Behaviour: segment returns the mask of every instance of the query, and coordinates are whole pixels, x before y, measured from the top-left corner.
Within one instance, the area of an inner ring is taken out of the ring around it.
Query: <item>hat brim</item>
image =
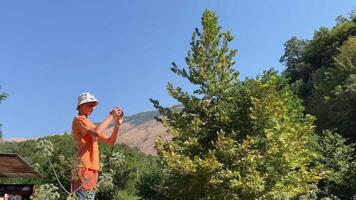
[[[76,109],[79,110],[79,107],[84,104],[89,103],[93,103],[94,102],[97,104],[95,105],[96,107],[99,103],[99,101],[88,101],[86,102],[82,102],[78,105]]]

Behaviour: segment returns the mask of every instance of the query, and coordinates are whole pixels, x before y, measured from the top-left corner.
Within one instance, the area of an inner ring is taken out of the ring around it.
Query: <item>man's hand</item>
[[[115,121],[115,126],[121,126],[123,122],[124,114],[124,113],[121,109],[120,111],[120,115],[118,116],[116,116]]]
[[[116,106],[110,113],[111,116],[112,114],[113,118],[119,117],[118,116],[122,115],[122,112],[119,106]]]

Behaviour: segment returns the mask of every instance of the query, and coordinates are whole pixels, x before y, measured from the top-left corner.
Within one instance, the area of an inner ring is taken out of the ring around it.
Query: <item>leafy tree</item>
[[[314,83],[312,94],[310,97],[309,104],[312,112],[320,115],[318,123],[319,127],[336,128],[342,133],[344,133],[344,137],[355,140],[356,122],[354,119],[356,119],[356,36],[354,36],[345,41],[343,45],[338,50],[339,54],[333,57],[334,62],[331,67],[318,69],[313,75]]]
[[[284,45],[285,47],[285,51],[284,55],[280,58],[280,62],[286,65],[287,69],[286,67],[285,73],[287,73],[288,74],[290,79],[294,81],[299,79],[308,80],[308,74],[310,74],[310,67],[305,66],[305,63],[303,63],[303,59],[304,51],[306,47],[309,43],[309,41],[305,40],[300,40],[296,38],[298,37],[293,37],[287,41]]]
[[[60,194],[58,193],[58,189],[60,189],[52,184],[45,184],[36,189],[34,194],[31,197],[31,199],[38,200],[56,200],[60,198]]]
[[[173,63],[172,71],[199,87],[191,94],[187,93],[169,83],[167,87],[168,93],[183,106],[179,109],[175,108],[171,109],[162,107],[157,100],[151,100],[162,115],[159,119],[174,137],[173,141],[165,141],[161,138],[156,141],[158,152],[168,176],[163,184],[162,189],[165,195],[172,199],[290,199],[314,189],[318,178],[319,166],[311,164],[315,156],[314,151],[306,145],[311,141],[314,130],[313,122],[314,118],[308,115],[304,116],[303,107],[298,99],[294,97],[285,80],[274,71],[268,71],[255,79],[250,79],[243,81],[238,80],[238,72],[233,69],[234,62],[233,58],[236,54],[236,50],[230,50],[228,45],[233,38],[230,32],[222,32],[218,24],[217,17],[213,11],[205,10],[202,17],[202,32],[196,29],[192,37],[191,48],[186,59],[188,70],[179,68]]]
[[[355,87],[355,41],[354,37],[356,34],[356,17],[352,14],[350,18],[338,17],[336,25],[331,29],[324,27],[315,32],[313,39],[309,40],[301,40],[293,37],[285,43],[285,52],[279,61],[287,67],[284,73],[289,79],[291,86],[298,96],[303,99],[303,103],[306,108],[306,112],[318,117],[316,123],[318,132],[321,133],[323,129],[337,129],[345,138],[350,138],[350,142],[356,142],[356,124],[354,119],[356,118]]]
[[[0,142],[0,152],[17,153],[32,165],[42,176],[37,179],[25,179],[21,178],[11,179],[1,179],[0,183],[28,183],[35,184],[37,188],[45,188],[52,184],[57,187],[56,192],[61,196],[56,199],[68,199],[73,197],[68,195],[59,184],[55,175],[54,171],[65,189],[70,191],[70,184],[71,170],[73,166],[75,153],[75,147],[73,139],[70,135],[56,135],[34,140],[29,140],[21,142]],[[106,164],[100,174],[100,183],[98,189],[97,197],[103,200],[108,199],[115,199],[116,196],[129,196],[133,199],[138,198],[136,194],[137,191],[135,186],[139,179],[140,174],[148,172],[158,167],[156,163],[157,159],[155,157],[146,155],[136,149],[131,148],[126,145],[121,145],[117,144],[110,147],[106,145],[100,145],[101,161]],[[43,189],[36,194],[43,197],[47,190]],[[51,164],[47,161],[51,160]],[[117,194],[119,190],[121,193]]]
[[[356,76],[356,17],[355,12],[350,14],[350,18],[338,17],[336,25],[330,29],[323,27],[315,32],[313,39],[309,40],[300,40],[294,37],[287,41],[285,45],[285,52],[280,61],[287,66],[284,73],[289,79],[291,86],[297,95],[302,98],[307,112],[317,116],[316,124],[319,136],[316,151],[320,152],[316,162],[322,165],[325,165],[326,175],[318,184],[318,192],[311,195],[306,199],[315,198],[342,199],[352,199],[356,197],[354,191],[356,191],[355,185],[355,151],[353,142],[356,142],[356,124],[355,120],[356,116]],[[349,139],[347,143],[345,139]],[[341,135],[337,134],[338,131]]]
[[[0,103],[8,97],[9,96],[5,93],[0,93]],[[0,142],[2,138],[3,137],[1,129],[2,125],[0,123]],[[1,90],[1,86],[0,88]]]
[[[326,130],[328,131],[323,131],[322,135],[318,138],[318,142],[316,148],[320,155],[317,160],[318,162],[326,167],[326,175],[319,183],[319,188],[320,190],[318,194],[319,198],[329,198],[352,199],[356,197],[356,188],[355,179],[356,175],[354,170],[356,158],[354,154],[354,145],[346,145],[346,139],[339,134],[332,131]]]
[[[131,171],[127,169],[126,156],[122,154],[123,153],[115,151],[113,147],[111,151],[102,151],[101,156],[102,163],[106,163],[101,166],[102,171],[99,177],[98,187],[97,188],[99,192],[96,196],[100,199],[112,199],[115,195],[118,190],[123,189],[128,180],[129,175]]]
[[[163,194],[162,190],[163,190],[162,186],[163,184],[166,180],[167,176],[164,171],[160,168],[158,168],[143,173],[140,177],[140,179],[136,185],[138,192],[137,194],[142,198],[140,199],[151,200],[169,200],[169,198]]]

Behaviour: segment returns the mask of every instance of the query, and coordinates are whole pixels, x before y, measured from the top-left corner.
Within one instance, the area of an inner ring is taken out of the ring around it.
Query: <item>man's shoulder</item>
[[[84,122],[89,120],[84,116],[80,115],[78,115],[73,118],[73,122],[78,121]]]
[[[81,124],[89,127],[96,126],[85,116],[78,115],[74,117],[73,121],[73,125],[76,124]]]

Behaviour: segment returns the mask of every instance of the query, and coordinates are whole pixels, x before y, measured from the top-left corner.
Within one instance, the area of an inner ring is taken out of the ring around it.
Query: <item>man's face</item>
[[[95,108],[95,106],[98,104],[95,102],[87,102],[89,103],[85,103],[81,105],[80,105],[79,109],[80,113],[81,113],[88,116],[92,113]]]

